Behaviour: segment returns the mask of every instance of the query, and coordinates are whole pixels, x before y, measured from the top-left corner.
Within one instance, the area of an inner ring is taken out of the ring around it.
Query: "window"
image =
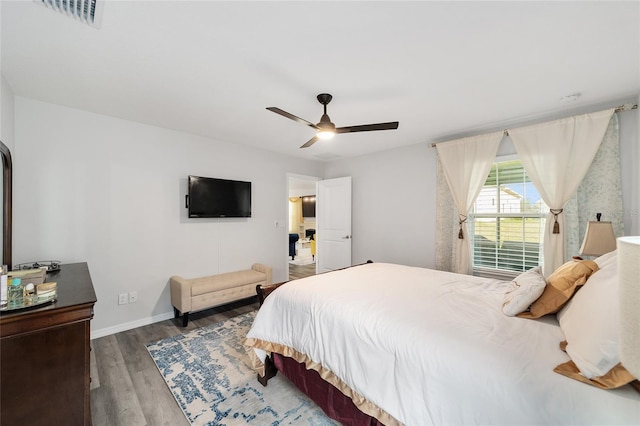
[[[480,275],[512,275],[532,268],[542,263],[541,248],[546,213],[548,208],[529,179],[519,159],[495,162],[475,203],[469,219],[473,237],[473,261],[474,273]]]

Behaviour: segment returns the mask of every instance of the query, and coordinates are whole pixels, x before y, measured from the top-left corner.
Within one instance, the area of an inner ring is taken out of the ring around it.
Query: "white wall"
[[[360,263],[370,259],[377,262],[392,262],[425,267],[435,267],[435,150],[425,143],[367,155],[352,159],[347,159],[328,163],[325,168],[325,179],[352,175],[352,263]]]
[[[287,172],[321,175],[322,163],[288,157],[252,148],[219,142],[206,138],[77,110],[16,96],[16,141],[14,151],[14,263],[53,259],[67,263],[88,261],[98,300],[92,327],[94,337],[107,334],[172,316],[168,280],[172,274],[192,277],[249,268],[254,261],[273,266],[275,282],[288,278],[284,260],[288,254],[286,198],[287,200]],[[188,174],[252,181],[252,219],[187,219],[184,204]],[[118,293],[138,291],[138,303],[117,306]]]
[[[368,259],[381,262],[396,262],[411,265],[430,267],[435,266],[436,151],[425,143],[409,147],[329,163],[325,168],[325,178],[330,178],[351,175],[353,179],[353,263],[360,263]],[[621,167],[623,191],[625,235],[640,235],[640,152],[639,111],[619,112]],[[513,153],[513,146],[509,143],[502,143],[500,155]],[[502,142],[509,142],[508,137]]]
[[[0,139],[13,153],[14,141],[14,95],[3,74],[0,74]]]
[[[12,165],[13,163],[14,135],[14,94],[4,76],[0,72],[0,139],[9,149],[12,155]],[[0,229],[0,240],[4,239],[3,231],[4,230]],[[0,172],[0,187],[2,187],[3,176]],[[3,220],[3,212],[0,210],[0,224]],[[2,249],[0,249],[0,257],[3,257]],[[0,5],[0,11],[2,8]]]
[[[618,113],[619,125],[622,188],[623,196],[624,217],[625,235],[640,235],[640,110],[630,111]],[[634,102],[638,103],[639,98]]]
[[[433,268],[435,261],[435,151],[426,143],[323,164],[221,142],[193,135],[140,124],[23,98],[15,97],[14,194],[14,263],[54,259],[65,263],[88,261],[98,298],[92,327],[95,335],[103,335],[171,316],[168,283],[170,275],[196,276],[245,268],[256,261],[273,265],[275,281],[287,279],[286,260],[288,251],[286,202],[273,202],[287,199],[287,173],[329,177],[353,176],[353,263],[360,263],[368,259]],[[184,201],[188,174],[248,180],[253,181],[253,217],[249,219],[187,219]],[[640,173],[639,112],[620,113],[620,130],[626,235],[640,235]],[[117,306],[117,294],[136,290],[140,300],[135,304]],[[3,90],[3,134],[7,117]]]

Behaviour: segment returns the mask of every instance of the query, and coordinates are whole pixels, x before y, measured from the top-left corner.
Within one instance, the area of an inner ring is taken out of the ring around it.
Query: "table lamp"
[[[597,221],[588,221],[585,236],[579,253],[580,255],[595,256],[600,256],[611,251],[616,250],[616,240],[611,222],[600,221],[602,214],[598,212],[596,215]]]

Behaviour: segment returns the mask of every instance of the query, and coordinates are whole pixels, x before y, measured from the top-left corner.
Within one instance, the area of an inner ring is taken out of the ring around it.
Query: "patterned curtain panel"
[[[624,216],[621,185],[619,142],[619,128],[617,114],[613,114],[600,147],[588,171],[575,194],[566,205],[564,211],[566,222],[566,244],[565,259],[569,259],[573,256],[578,255],[585,233],[587,222],[596,220],[596,213],[603,213],[602,220],[612,222],[615,235],[619,237],[624,235]]]
[[[457,223],[458,216],[456,206],[445,178],[439,158],[437,158],[436,180],[437,184],[436,195],[436,254],[435,269],[449,272],[454,271],[454,266],[456,263],[456,247],[455,243],[458,238],[459,227]]]

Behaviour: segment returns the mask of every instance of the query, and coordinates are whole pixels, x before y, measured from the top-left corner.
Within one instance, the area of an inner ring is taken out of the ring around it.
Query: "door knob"
[[[349,239],[352,237],[349,235],[347,235],[341,238],[345,239]]]

